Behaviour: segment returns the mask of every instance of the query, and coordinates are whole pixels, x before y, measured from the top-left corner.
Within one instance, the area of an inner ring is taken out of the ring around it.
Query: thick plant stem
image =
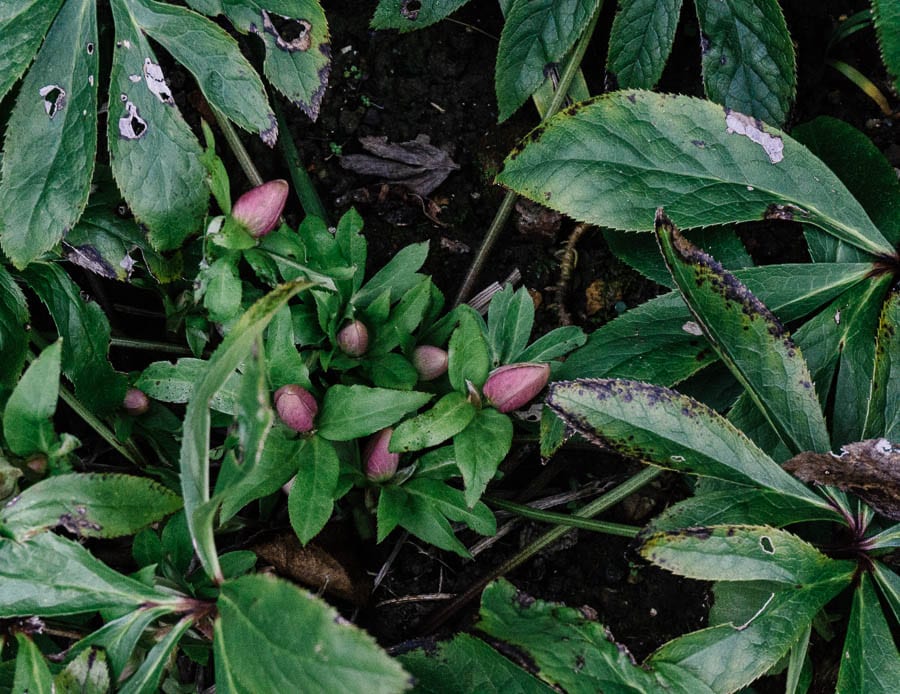
[[[253,187],[262,185],[263,181],[250,156],[240,139],[237,132],[229,119],[210,103],[209,106],[212,111],[229,147],[232,151],[246,176]]]
[[[570,514],[560,513],[538,509],[525,505],[491,497],[485,497],[484,501],[489,505],[535,521],[544,522],[570,528],[576,528],[631,538],[635,537],[641,529],[637,527],[585,518]]]
[[[541,551],[558,540],[569,531],[571,527],[559,525],[551,529],[527,547],[479,580],[451,603],[434,614],[423,627],[422,633],[432,633],[448,620],[461,608],[479,596],[485,586],[493,580],[510,572]],[[583,518],[590,518],[612,507],[651,481],[663,472],[661,468],[647,467],[627,481],[601,496],[571,515]]]
[[[464,302],[471,292],[514,206],[517,195],[514,191],[508,190],[479,248],[455,300],[455,306]],[[560,77],[559,84],[552,100],[541,122],[545,122],[559,110],[567,96],[572,81],[578,72],[582,60],[593,33],[603,4],[599,2],[598,7],[572,52]]]
[[[184,346],[165,342],[159,342],[128,338],[118,338],[114,337],[110,339],[110,345],[114,347],[167,353],[185,356],[193,356],[193,352],[188,348]]]
[[[276,117],[280,134],[278,143],[285,161],[288,167],[295,191],[305,214],[318,217],[328,222],[328,217],[324,206],[320,199],[306,170],[303,166],[300,156],[290,132],[282,109],[277,99],[273,97],[270,101]]]

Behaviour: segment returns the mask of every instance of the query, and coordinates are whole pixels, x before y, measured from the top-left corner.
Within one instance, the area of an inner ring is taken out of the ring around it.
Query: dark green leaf
[[[269,105],[263,85],[255,70],[242,54],[236,41],[215,24],[179,7],[148,0],[139,0],[129,6],[143,31],[164,47],[169,54],[191,72],[208,102],[228,118],[247,131],[256,132],[270,146],[274,145],[278,135],[275,116]]]
[[[178,598],[156,590],[113,570],[95,558],[81,545],[50,533],[44,533],[26,542],[20,543],[9,540],[0,540],[0,578],[3,582],[3,589],[0,593],[0,617],[26,616],[36,614],[46,617],[92,612],[103,609],[116,608],[133,609],[146,602],[177,605]]]
[[[68,0],[59,11],[22,85],[6,129],[2,162],[2,182],[0,186],[0,246],[15,266],[22,268],[54,247],[74,225],[87,203],[97,146],[97,101],[99,58],[95,3]],[[2,43],[28,44],[27,36],[13,37],[5,34]],[[41,11],[30,15],[39,22],[47,16]],[[59,2],[48,2],[50,13]]]
[[[496,531],[496,524],[495,519],[489,508],[483,503],[477,503],[468,507],[462,492],[439,481],[425,478],[416,478],[403,486],[403,490],[411,496],[420,498],[425,501],[437,511],[452,521],[464,523],[473,530],[483,535],[493,535]]]
[[[153,480],[129,475],[111,474],[68,474],[51,477],[34,484],[19,495],[14,502],[0,509],[0,521],[17,540],[22,541],[51,528],[60,527],[77,536],[110,538],[134,534],[141,529],[178,510],[181,506],[180,497]]]
[[[0,21],[0,35],[5,39],[0,47],[0,98],[1,100],[29,66],[63,0],[21,0],[4,9],[4,14]]]
[[[895,87],[900,88],[900,6],[888,0],[872,0],[872,6],[873,20],[883,60],[894,81]]]
[[[335,385],[328,389],[318,416],[318,432],[323,438],[334,441],[345,441],[368,435],[395,423],[406,414],[418,409],[432,398],[431,394],[413,391],[401,391],[378,388],[371,388],[361,385],[351,386]]]
[[[0,390],[14,387],[25,361],[28,343],[25,327],[29,315],[24,294],[13,278],[4,267],[0,266],[0,353],[4,354],[0,362]]]
[[[214,652],[217,683],[229,692],[292,691],[298,686],[322,687],[335,691],[364,691],[370,694],[392,694],[409,687],[408,677],[397,662],[389,658],[367,634],[341,619],[336,611],[317,598],[285,581],[264,575],[252,575],[225,582],[217,602],[219,615],[214,624]]]
[[[612,24],[607,60],[607,69],[614,77],[619,88],[653,89],[659,80],[672,48],[683,0],[620,0],[619,9]]]
[[[203,303],[205,308],[209,311],[209,319],[214,322],[225,323],[234,317],[241,309],[242,285],[235,266],[234,259],[227,257],[220,257],[199,273],[199,278],[204,289]]]
[[[423,276],[417,273],[427,258],[429,245],[427,241],[407,246],[396,253],[352,298],[352,303],[359,308],[364,308],[380,297],[385,290],[389,290],[391,303],[397,301],[408,291],[422,280]]]
[[[392,352],[373,357],[367,356],[362,365],[374,385],[381,388],[388,388],[400,390],[412,390],[419,380],[419,375],[412,363],[400,354]]]
[[[406,492],[405,487],[386,486],[381,489],[377,514],[378,518],[378,541],[383,540],[398,524],[420,539],[441,549],[454,552],[464,558],[472,557],[464,546],[456,537],[448,521],[438,510],[429,498],[423,495],[413,495]]]
[[[896,619],[900,619],[900,576],[885,565],[877,561],[873,563],[873,570],[872,574],[878,585]]]
[[[276,389],[289,384],[297,384],[310,389],[309,371],[297,348],[293,327],[290,307],[285,306],[276,313],[266,332],[265,353],[268,379],[272,388]]]
[[[864,572],[854,593],[853,604],[843,648],[836,692],[891,692],[900,680],[900,655],[890,626],[886,620],[870,577]]]
[[[331,443],[318,436],[313,436],[304,440],[300,447],[297,457],[298,466],[288,499],[288,508],[291,525],[302,544],[306,544],[323,528],[331,516],[340,469],[340,464],[337,453]]]
[[[87,649],[70,662],[54,679],[54,690],[56,694],[106,694],[110,687],[110,680],[106,655],[101,649]]]
[[[462,691],[484,694],[551,694],[553,690],[520,667],[514,664],[482,641],[462,632],[449,641],[439,643],[434,650],[419,649],[400,655],[398,660],[416,679],[415,692],[422,694],[457,694]]]
[[[514,113],[544,82],[546,66],[560,62],[579,37],[600,5],[600,0],[517,0],[510,5],[506,15],[497,55],[495,75],[495,84],[499,113],[498,118],[502,122]]]
[[[429,305],[431,280],[426,278],[405,293],[393,309],[386,321],[379,325],[375,338],[369,349],[374,354],[382,354],[390,351],[399,345],[405,347],[412,341],[412,334],[420,324]]]
[[[662,467],[776,491],[821,508],[830,508],[826,502],[788,474],[721,416],[695,400],[658,386],[626,380],[586,379],[551,384],[546,404],[580,434],[628,455]]]
[[[695,0],[701,33],[702,63],[705,90],[710,99],[732,109],[775,125],[781,125],[785,120],[796,90],[796,68],[793,44],[777,0]]]
[[[871,400],[869,404],[862,438],[873,438],[880,435],[892,441],[900,440],[900,291],[894,289],[889,295],[883,305],[877,334]]]
[[[331,68],[331,49],[329,29],[325,14],[318,0],[230,0],[222,6],[225,13],[240,32],[257,34],[264,41],[265,49],[264,72],[269,82],[291,102],[313,120],[317,118]]]
[[[481,496],[509,451],[512,442],[513,426],[509,417],[491,408],[486,408],[479,411],[466,428],[453,438],[456,461],[464,480],[466,502],[471,508]]]
[[[156,250],[169,250],[179,247],[186,237],[199,229],[208,203],[209,191],[204,181],[205,173],[200,162],[201,148],[176,107],[155,55],[131,12],[131,7],[116,1],[112,6],[117,38],[110,77],[110,97],[107,132],[111,164],[116,180],[135,217],[148,227],[149,240]]]
[[[582,329],[576,326],[564,326],[548,332],[519,353],[511,356],[510,362],[546,362],[564,356],[574,349],[583,345],[586,341],[587,337]]]
[[[524,196],[583,221],[624,230],[650,230],[659,205],[683,228],[756,220],[771,216],[801,219],[873,255],[894,253],[892,247],[837,178],[805,148],[781,132],[735,113],[726,114],[719,105],[688,97],[625,91],[601,96],[555,116],[509,156],[497,180]],[[626,196],[630,204],[620,204]]]
[[[824,451],[829,449],[829,435],[809,370],[798,349],[776,317],[735,277],[709,256],[688,242],[664,215],[660,215],[657,227],[657,238],[668,266],[695,320],[725,363],[749,394],[788,447],[794,452],[813,450]]]
[[[511,363],[514,357],[522,352],[528,343],[534,321],[534,302],[524,287],[514,292],[512,285],[508,284],[503,289],[492,297],[488,312],[487,323],[487,337],[492,356],[492,366],[496,367],[502,364]]]
[[[55,694],[52,677],[48,666],[42,654],[31,638],[24,633],[18,632],[16,636],[18,651],[16,658],[15,678],[12,689],[13,694]]]
[[[437,445],[461,432],[472,420],[476,414],[476,409],[465,396],[457,392],[451,392],[444,396],[430,409],[400,424],[391,437],[390,450],[396,452],[406,452],[418,450]]]
[[[49,453],[56,439],[54,427],[51,419],[56,409],[59,385],[61,341],[58,341],[45,349],[27,369],[6,403],[3,413],[3,431],[6,444],[11,452],[17,455],[24,456],[34,453]]]
[[[247,355],[277,311],[296,293],[309,287],[309,283],[295,282],[282,285],[259,300],[242,315],[211,357],[202,379],[197,383],[187,407],[184,420],[184,436],[181,447],[180,464],[182,491],[187,521],[196,551],[206,571],[212,578],[222,580],[213,535],[212,515],[207,514],[201,519],[194,514],[210,500],[209,480],[210,406],[215,393],[221,389],[238,365]]]
[[[159,686],[161,678],[171,663],[171,656],[185,632],[194,624],[194,617],[185,617],[169,630],[148,652],[135,673],[129,677],[119,690],[119,694],[150,694],[160,691]]]
[[[195,387],[202,379],[207,370],[208,362],[192,358],[183,358],[174,363],[163,361],[151,363],[142,373],[135,383],[135,387],[142,389],[150,398],[172,403],[187,403],[192,397]],[[210,400],[210,407],[217,411],[233,415],[237,413],[237,401],[240,384],[240,376],[232,371]]]
[[[62,363],[63,372],[75,384],[75,393],[79,400],[92,411],[98,414],[108,414],[120,408],[126,391],[126,381],[123,375],[113,369],[107,357],[110,341],[110,328],[108,319],[99,305],[82,297],[79,287],[70,278],[60,264],[34,263],[23,274],[29,286],[47,307],[63,340]]]
[[[380,0],[370,25],[376,29],[398,29],[402,32],[410,31],[424,27],[439,21],[449,15],[469,0],[423,0],[414,2],[410,0]]]
[[[475,386],[480,388],[486,379],[490,369],[490,360],[489,349],[482,329],[483,323],[479,315],[468,306],[460,306],[459,324],[450,337],[448,352],[449,356],[448,377],[454,388],[461,392],[467,392],[467,381],[471,381]]]

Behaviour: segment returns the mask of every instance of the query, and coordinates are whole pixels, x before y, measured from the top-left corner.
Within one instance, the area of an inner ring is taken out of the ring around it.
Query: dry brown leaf
[[[341,167],[359,174],[376,176],[384,181],[404,186],[414,193],[425,197],[440,185],[452,171],[460,168],[444,150],[430,144],[430,138],[426,135],[419,135],[415,140],[399,143],[388,143],[386,136],[360,138],[360,143],[370,154],[351,154],[340,157]]]

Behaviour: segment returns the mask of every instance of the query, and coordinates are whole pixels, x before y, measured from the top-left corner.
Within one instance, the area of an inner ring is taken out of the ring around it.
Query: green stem
[[[508,190],[480,246],[456,297],[455,305],[459,305],[468,298],[514,206],[517,196],[514,191]],[[560,77],[558,87],[541,123],[553,116],[561,107],[568,93],[572,81],[578,72],[582,60],[595,28],[603,4],[601,1],[572,52]]]
[[[290,132],[284,113],[277,98],[271,98],[270,102],[277,120],[280,135],[278,141],[284,158],[289,170],[296,194],[306,215],[316,216],[328,222],[328,217],[324,206],[316,191],[312,181],[302,163],[301,158]]]
[[[132,349],[137,349],[189,356],[193,355],[190,349],[181,345],[177,345],[169,343],[143,340],[128,338],[117,338],[113,337],[110,341],[110,345],[116,347]]]
[[[250,156],[240,139],[238,134],[231,122],[224,114],[211,104],[208,105],[212,111],[229,147],[232,151],[250,183],[254,187],[262,185],[263,181]]]
[[[624,537],[632,538],[636,536],[640,530],[638,527],[602,521],[593,520],[572,515],[537,509],[528,506],[491,497],[484,497],[484,501],[491,506],[511,512],[519,516],[537,521],[573,528],[577,528]]]
[[[477,597],[489,582],[513,570],[544,549],[557,541],[569,530],[568,526],[558,525],[548,531],[513,557],[502,564],[471,586],[451,603],[437,612],[424,627],[424,633],[431,633],[438,628],[462,607]],[[663,472],[661,468],[647,467],[622,484],[576,511],[573,515],[582,518],[590,518],[612,507],[651,481]]]

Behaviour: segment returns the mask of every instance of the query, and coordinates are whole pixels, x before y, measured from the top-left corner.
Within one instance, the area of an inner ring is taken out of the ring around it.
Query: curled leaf
[[[442,183],[450,173],[459,167],[444,150],[430,144],[430,137],[420,134],[415,140],[399,143],[388,143],[386,136],[359,138],[363,148],[372,154],[355,154],[343,156],[340,160],[342,167],[359,174],[376,176],[388,182],[399,184],[424,197],[428,195]]]

